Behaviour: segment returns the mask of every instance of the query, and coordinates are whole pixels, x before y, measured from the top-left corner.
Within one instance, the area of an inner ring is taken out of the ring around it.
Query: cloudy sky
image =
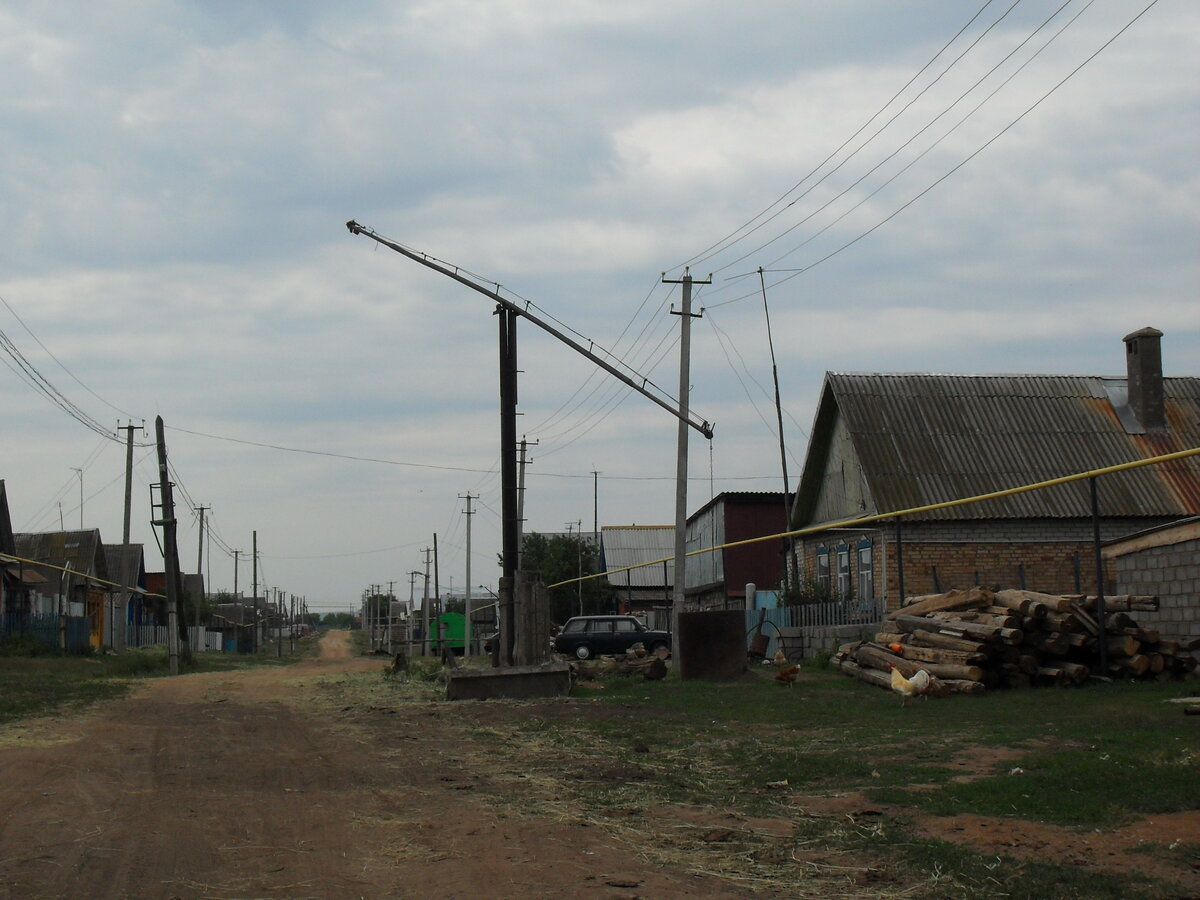
[[[495,585],[500,513],[496,318],[490,300],[344,228],[350,218],[521,298],[673,396],[678,392],[678,285],[685,268],[713,283],[695,291],[692,410],[717,428],[711,443],[692,433],[690,510],[722,491],[781,488],[762,286],[764,282],[784,403],[790,474],[799,475],[820,381],[825,370],[1123,374],[1123,335],[1149,324],[1162,330],[1166,373],[1199,375],[1200,6],[1186,0],[1004,0],[982,6],[944,0],[725,3],[708,0],[430,0],[426,2],[0,2],[0,233],[2,465],[15,531],[95,527],[109,543],[122,539],[124,450],[115,427],[163,416],[180,501],[182,565],[194,571],[199,543],[194,505],[206,505],[214,533],[205,551],[210,590],[233,588],[233,550],[243,550],[238,588],[249,591],[253,532],[261,554],[260,584],[306,597],[314,610],[349,609],[369,584],[389,584],[403,597],[437,535],[441,586],[464,585],[467,493],[472,495],[472,583]],[[528,323],[520,325],[520,432],[531,442],[526,515],[531,531],[673,521],[676,420]],[[149,569],[163,565],[148,521],[155,460],[149,445],[135,449],[133,540],[145,543]]]

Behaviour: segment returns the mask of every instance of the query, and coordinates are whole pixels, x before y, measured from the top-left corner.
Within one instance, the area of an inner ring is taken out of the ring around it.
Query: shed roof
[[[605,572],[613,572],[607,579],[615,586],[639,588],[662,588],[673,584],[674,527],[667,525],[631,525],[627,526],[602,526],[602,566]],[[641,564],[668,558],[664,568],[664,564],[650,566]],[[641,566],[625,572],[615,572],[628,566]]]
[[[797,500],[799,518],[811,507],[820,485],[822,463],[840,415],[856,453],[877,512],[899,510],[969,497],[1200,446],[1200,377],[1163,378],[1167,430],[1141,433],[1127,424],[1127,379],[1097,376],[888,374],[827,373]],[[1112,474],[1099,481],[1100,508],[1103,516],[1132,517],[1181,516],[1200,513],[1200,459],[1194,458]],[[922,518],[955,519],[1087,517],[1090,513],[1089,486],[1079,482],[925,514]]]

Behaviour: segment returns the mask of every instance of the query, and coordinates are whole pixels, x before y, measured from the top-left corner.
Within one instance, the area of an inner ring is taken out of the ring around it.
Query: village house
[[[885,600],[889,610],[900,606],[899,583],[909,596],[977,585],[1066,593],[1096,591],[1091,484],[1085,480],[960,506],[918,512],[858,526],[846,520],[924,507],[1200,447],[1200,377],[1163,377],[1160,331],[1147,327],[1125,337],[1126,374],[1120,377],[1052,375],[826,374],[792,514],[792,528],[812,530],[795,540],[794,548],[805,585],[817,593]],[[1110,540],[1200,514],[1200,457],[1126,470],[1094,479],[1101,539]],[[1112,560],[1105,568],[1106,591],[1115,589]]]
[[[14,535],[15,556],[31,562],[21,564],[22,569],[31,567],[42,580],[29,588],[29,613],[34,616],[65,616],[68,621],[66,639],[68,646],[73,648],[80,644],[96,649],[104,646],[110,611],[108,601],[111,588],[106,559],[98,529],[36,533],[18,533]],[[86,633],[75,634],[79,621],[85,618]]]

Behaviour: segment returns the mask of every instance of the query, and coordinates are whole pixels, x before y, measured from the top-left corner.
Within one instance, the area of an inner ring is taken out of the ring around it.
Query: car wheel
[[[659,650],[664,650],[668,649],[665,642],[660,641],[656,642],[651,646],[650,651],[653,654],[657,654]]]
[[[589,646],[585,645],[580,645],[575,648],[574,654],[577,659],[582,660],[588,660],[591,656],[591,650]]]

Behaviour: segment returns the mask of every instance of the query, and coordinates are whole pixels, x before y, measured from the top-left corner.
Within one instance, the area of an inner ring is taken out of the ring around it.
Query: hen
[[[891,670],[891,688],[902,696],[902,706],[910,696],[925,696],[930,686],[930,675],[926,670],[920,669],[910,678],[905,678],[898,669],[893,666]]]
[[[783,684],[792,685],[798,678],[800,667],[796,664],[780,671],[774,676],[774,680],[778,683]]]

